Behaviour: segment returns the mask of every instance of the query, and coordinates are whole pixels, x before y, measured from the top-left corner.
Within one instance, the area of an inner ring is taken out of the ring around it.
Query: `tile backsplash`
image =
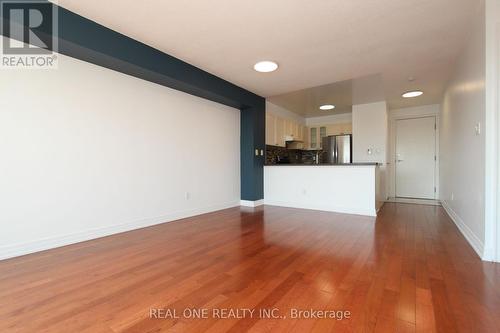
[[[305,150],[291,149],[287,149],[283,147],[274,146],[266,145],[266,159],[265,163],[269,165],[276,164],[284,164],[288,163],[295,164],[314,164],[315,162],[316,151]],[[319,155],[320,159],[320,163],[322,163],[322,156],[321,151]]]

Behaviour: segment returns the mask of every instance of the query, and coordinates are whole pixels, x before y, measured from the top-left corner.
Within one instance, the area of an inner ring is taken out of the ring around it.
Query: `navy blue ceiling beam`
[[[163,76],[168,86],[195,95],[225,104],[230,101],[231,106],[240,108],[253,105],[263,98],[185,62],[162,52],[147,45],[103,26],[59,6],[58,12],[59,28],[59,52],[63,54],[77,52],[81,53],[83,49],[87,50],[81,55],[87,57],[89,62],[98,61],[100,56],[109,56],[120,62],[140,67],[144,73],[155,73],[156,78]]]
[[[72,12],[61,7],[57,7],[59,27],[58,32],[58,52],[65,55],[104,67],[216,102],[236,108],[241,110],[240,124],[241,130],[240,144],[241,152],[241,200],[258,200],[263,198],[263,171],[264,157],[255,155],[255,151],[265,150],[265,99],[253,93],[178,59]],[[217,149],[224,149],[223,145]]]

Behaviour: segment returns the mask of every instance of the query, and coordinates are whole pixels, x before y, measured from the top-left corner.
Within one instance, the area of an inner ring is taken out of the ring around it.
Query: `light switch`
[[[480,135],[481,131],[481,124],[478,122],[475,126],[475,133],[476,137],[478,135]]]
[[[260,151],[260,155],[263,156],[264,156],[264,151],[262,148]]]
[[[255,156],[259,156],[259,150],[257,149],[255,149]]]

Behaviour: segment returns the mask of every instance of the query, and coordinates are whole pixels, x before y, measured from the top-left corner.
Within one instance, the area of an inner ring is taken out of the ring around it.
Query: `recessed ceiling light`
[[[403,94],[402,95],[403,98],[411,98],[420,96],[424,93],[421,91],[410,91],[408,92],[407,92]]]
[[[270,61],[259,61],[261,62],[257,62],[254,66],[254,69],[259,72],[265,72],[263,73],[271,72],[275,71],[278,67],[278,65],[276,62]]]
[[[335,106],[334,105],[326,104],[328,105],[323,105],[318,108],[321,110],[331,110],[335,108]]]

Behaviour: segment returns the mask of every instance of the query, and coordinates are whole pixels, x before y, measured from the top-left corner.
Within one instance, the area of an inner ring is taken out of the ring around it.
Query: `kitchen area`
[[[328,124],[308,127],[293,120],[283,118],[270,114],[266,114],[266,165],[281,164],[303,164],[307,165],[316,164],[345,164],[352,163],[352,123]]]
[[[266,117],[266,165],[281,164],[309,164],[333,163],[338,164],[339,162],[334,160],[336,148],[337,147],[350,149],[342,149],[342,156],[339,156],[340,163],[351,163],[352,123],[327,124],[308,127],[294,120],[285,118],[268,113]]]
[[[368,105],[370,113],[364,112],[365,106],[354,107],[348,112],[318,117],[298,117],[282,107],[267,103],[266,120],[266,148],[264,174],[264,199],[266,204],[289,207],[329,211],[370,216],[376,216],[384,201],[384,177],[385,147],[377,144],[379,134],[387,130],[386,105]],[[382,121],[369,119],[375,115],[382,116]],[[383,128],[375,128],[381,124]],[[385,145],[387,136],[383,138]]]

